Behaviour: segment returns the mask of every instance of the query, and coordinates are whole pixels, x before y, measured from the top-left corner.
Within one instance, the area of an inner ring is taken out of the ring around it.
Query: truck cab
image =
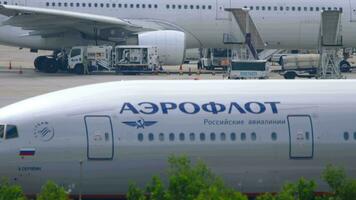
[[[75,47],[74,47],[70,50],[68,58],[68,68],[70,71],[74,71],[73,70],[77,73],[80,73],[83,67],[83,63],[85,47],[79,46]]]

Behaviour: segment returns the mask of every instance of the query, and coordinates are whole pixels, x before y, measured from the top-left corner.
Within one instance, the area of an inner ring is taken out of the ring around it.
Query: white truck
[[[79,46],[73,47],[70,51],[68,55],[68,70],[74,72],[78,74],[84,74],[84,65],[88,65],[89,71],[113,71],[126,73],[127,72],[143,72],[152,71],[159,66],[158,53],[158,48],[150,46],[141,46],[137,45],[127,46],[128,45],[120,46],[114,46],[105,45],[101,46]]]
[[[231,63],[230,67],[228,69],[228,78],[231,79],[267,79],[269,70],[268,68],[267,61],[265,60],[232,60]]]

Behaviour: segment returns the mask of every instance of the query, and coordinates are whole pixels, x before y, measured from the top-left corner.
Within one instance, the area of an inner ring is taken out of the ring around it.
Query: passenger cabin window
[[[276,141],[277,140],[277,136],[276,132],[272,132],[271,137],[273,141]]]
[[[241,141],[245,141],[246,139],[246,133],[241,133],[240,137]]]
[[[141,143],[143,140],[143,135],[144,134],[140,133],[138,135],[138,139]]]
[[[205,141],[205,134],[204,133],[200,133],[200,139],[201,141]]]
[[[153,133],[149,133],[148,137],[149,141],[153,141],[154,140],[154,136]]]
[[[310,138],[310,133],[308,132],[306,132],[305,135],[306,140],[309,140]]]
[[[16,126],[12,125],[6,125],[6,134],[5,139],[10,139],[17,138],[18,136],[18,131]]]
[[[344,140],[347,141],[349,140],[349,132],[344,132]]]
[[[254,132],[252,133],[251,134],[251,139],[252,141],[256,141],[257,137],[255,132]]]
[[[184,141],[185,139],[185,134],[184,133],[180,133],[179,135],[179,139],[180,141]]]
[[[190,133],[189,137],[190,139],[190,141],[195,141],[195,134],[194,133]]]
[[[174,133],[170,133],[169,135],[169,139],[170,141],[174,141],[175,140],[175,136]]]
[[[220,139],[221,141],[225,141],[226,139],[226,134],[225,133],[221,133],[220,135]]]
[[[216,138],[215,133],[211,133],[210,135],[210,139],[211,141],[215,141]]]
[[[354,140],[356,140],[356,132],[353,133]],[[1,133],[1,129],[0,131]]]
[[[230,135],[230,139],[233,141],[237,140],[236,139],[236,134],[235,133],[231,133]]]

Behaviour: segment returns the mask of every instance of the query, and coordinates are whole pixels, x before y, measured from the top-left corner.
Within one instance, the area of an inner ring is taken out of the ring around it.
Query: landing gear
[[[66,58],[62,52],[55,51],[52,56],[40,56],[35,59],[34,63],[35,69],[41,72],[50,73],[55,73],[59,71],[57,70],[67,71],[67,63]]]

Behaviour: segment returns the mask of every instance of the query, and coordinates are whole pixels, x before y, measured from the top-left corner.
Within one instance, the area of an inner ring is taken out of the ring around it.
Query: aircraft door
[[[11,1],[13,6],[14,5],[26,6],[26,1],[28,0],[13,0]]]
[[[112,126],[111,120],[109,116],[85,116],[85,122],[87,138],[87,158],[90,160],[112,160],[114,153],[114,146]]]
[[[225,8],[231,8],[231,0],[216,0],[216,19],[219,20],[230,20],[231,18],[231,12],[225,11]]]
[[[314,150],[314,142],[313,127],[311,117],[308,115],[291,115],[287,117],[288,119],[289,134],[290,144],[289,153],[290,159],[309,159],[313,158]]]
[[[350,0],[350,6],[351,12],[350,10],[351,14],[351,22],[356,22],[356,1],[354,0]]]

